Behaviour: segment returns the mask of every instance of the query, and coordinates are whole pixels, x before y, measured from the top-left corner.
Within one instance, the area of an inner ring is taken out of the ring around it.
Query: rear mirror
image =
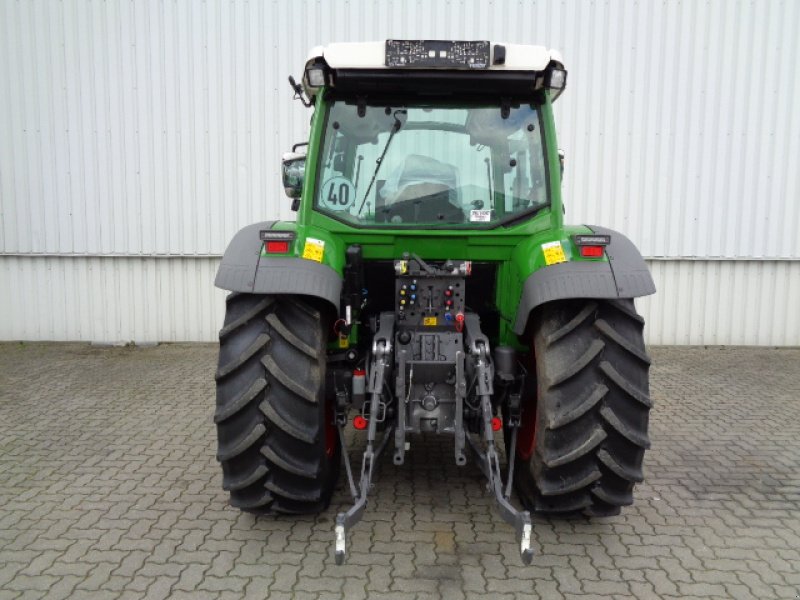
[[[301,198],[305,168],[306,155],[295,152],[291,152],[283,155],[282,160],[282,176],[285,193],[291,198],[296,199]]]

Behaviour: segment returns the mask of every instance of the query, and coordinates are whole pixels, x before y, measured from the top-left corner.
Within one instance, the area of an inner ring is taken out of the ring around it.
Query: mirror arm
[[[306,98],[302,85],[297,83],[293,77],[294,76],[289,76],[288,79],[291,86],[294,92],[294,99],[299,99],[305,107],[312,107],[312,102]]]

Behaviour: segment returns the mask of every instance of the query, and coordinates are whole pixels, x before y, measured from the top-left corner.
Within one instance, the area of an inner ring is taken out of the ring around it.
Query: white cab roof
[[[332,43],[325,46],[317,46],[311,49],[307,64],[322,58],[331,69],[386,69],[386,41],[374,41],[376,42]],[[509,44],[498,42],[491,42],[491,56],[495,56],[495,48],[502,45],[505,49],[505,59],[503,64],[492,64],[485,70],[498,71],[544,71],[552,61],[564,66],[560,52],[541,46],[531,45]],[[304,83],[307,92],[313,93],[317,90],[309,89],[304,77]]]
[[[385,68],[386,42],[381,40],[376,42],[338,43],[314,47],[309,54],[309,61],[319,58],[323,58],[330,68],[377,69]],[[490,65],[489,70],[510,70],[541,71],[545,69],[552,60],[564,64],[560,52],[542,46],[496,43],[491,43],[492,51],[497,46],[505,46],[505,63],[500,65]]]

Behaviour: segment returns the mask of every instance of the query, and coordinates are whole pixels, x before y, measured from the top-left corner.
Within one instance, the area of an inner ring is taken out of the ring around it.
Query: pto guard
[[[610,235],[611,242],[604,251],[609,262],[593,261],[573,261],[556,264],[540,269],[529,275],[524,283],[513,330],[518,336],[524,333],[531,311],[544,303],[556,300],[578,298],[615,299],[642,297],[655,293],[655,285],[646,263],[638,250],[628,238],[618,232],[598,226],[587,226],[594,234]]]
[[[316,297],[328,300],[335,308],[339,305],[342,282],[341,276],[329,266],[312,261],[294,257],[280,258],[265,257],[261,255],[262,243],[259,232],[271,229],[276,221],[267,221],[247,226],[239,231],[234,237],[226,250],[216,276],[215,286],[230,291],[257,294],[296,294]]]

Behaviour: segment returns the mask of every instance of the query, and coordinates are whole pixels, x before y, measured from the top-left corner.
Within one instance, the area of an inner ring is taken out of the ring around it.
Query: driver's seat
[[[381,188],[380,193],[384,200],[383,206],[378,206],[379,220],[392,221],[394,217],[401,217],[394,222],[407,223],[461,223],[465,220],[463,212],[457,204],[458,170],[455,166],[432,158],[416,154],[407,155],[401,165],[394,170]]]
[[[449,200],[451,194],[454,190],[442,183],[420,182],[414,182],[406,185],[395,195],[391,199],[390,205],[413,200],[420,198],[432,196],[444,196]]]

